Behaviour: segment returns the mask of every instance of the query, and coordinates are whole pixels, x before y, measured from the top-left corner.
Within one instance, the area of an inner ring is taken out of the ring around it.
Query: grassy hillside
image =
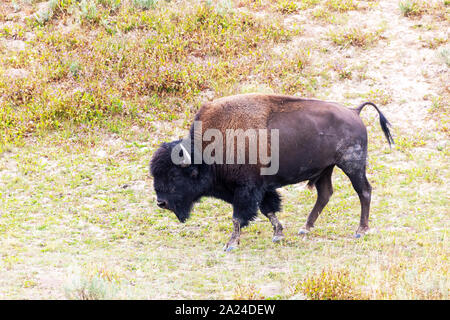
[[[0,5],[0,298],[134,299],[138,298],[335,299],[448,299],[449,217],[449,111],[450,93],[448,29],[450,13],[449,1],[388,0],[212,1],[100,0],[5,0]],[[284,209],[279,216],[286,230],[286,240],[279,244],[271,243],[272,226],[263,215],[243,231],[240,250],[227,254],[221,251],[231,232],[231,206],[215,199],[204,199],[194,207],[192,218],[185,224],[178,223],[173,213],[157,208],[147,163],[160,143],[183,136],[202,102],[226,95],[245,92],[277,92],[331,100],[353,107],[367,99],[378,104],[392,124],[396,145],[390,149],[381,131],[376,112],[368,108],[361,113],[369,132],[369,159],[368,176],[373,188],[370,234],[359,240],[351,238],[359,222],[360,203],[347,177],[337,169],[333,177],[335,193],[309,235],[297,235],[315,201],[315,192],[296,184],[282,189]]]

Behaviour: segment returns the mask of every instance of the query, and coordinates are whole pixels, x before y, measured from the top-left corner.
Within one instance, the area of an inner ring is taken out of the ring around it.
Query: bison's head
[[[154,180],[154,187],[157,197],[157,203],[159,207],[173,211],[181,222],[185,222],[189,217],[192,206],[210,187],[210,180],[206,171],[201,165],[190,164],[186,162],[179,164],[175,164],[172,160],[172,151],[182,140],[167,143],[163,143],[155,153],[150,163],[150,170]],[[189,155],[183,154],[186,153],[186,149],[179,149],[180,157],[184,157],[190,160]]]

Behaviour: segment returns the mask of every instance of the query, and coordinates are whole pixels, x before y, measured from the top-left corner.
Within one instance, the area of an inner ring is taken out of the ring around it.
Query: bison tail
[[[380,119],[380,124],[384,134],[390,146],[395,143],[389,129],[391,125],[390,123],[383,114],[374,103],[370,102],[365,102],[360,105],[360,106],[355,109],[354,109],[358,114],[359,115],[361,111],[366,105],[370,105],[374,107],[377,111],[379,115]]]

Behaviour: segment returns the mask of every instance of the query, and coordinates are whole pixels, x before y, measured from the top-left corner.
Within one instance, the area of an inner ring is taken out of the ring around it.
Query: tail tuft
[[[382,113],[380,111],[379,115],[380,117],[380,124],[384,134],[390,146],[393,144],[395,144],[392,136],[390,132],[389,128],[391,125],[390,123]]]

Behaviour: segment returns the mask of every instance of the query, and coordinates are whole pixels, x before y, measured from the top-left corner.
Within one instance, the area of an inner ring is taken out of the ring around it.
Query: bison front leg
[[[282,240],[285,237],[283,233],[283,227],[277,218],[275,214],[271,212],[272,213],[268,213],[267,216],[269,219],[273,227],[274,232],[273,235],[272,241],[274,242],[278,242]]]
[[[229,241],[228,242],[224,247],[224,251],[228,251],[227,252],[235,249],[238,248],[240,241],[240,222],[236,219],[233,218],[233,231]]]
[[[234,193],[233,202],[233,232],[228,242],[223,249],[226,251],[230,251],[237,248],[239,244],[240,240],[240,232],[241,228],[246,226],[250,221],[256,217],[258,208],[257,203],[261,200],[257,189],[247,186],[236,189]]]
[[[260,204],[260,209],[263,214],[268,218],[272,225],[274,231],[272,241],[277,242],[281,241],[284,237],[282,224],[278,220],[275,213],[281,210],[281,199],[278,193],[274,190],[270,190],[265,192],[263,199]]]

